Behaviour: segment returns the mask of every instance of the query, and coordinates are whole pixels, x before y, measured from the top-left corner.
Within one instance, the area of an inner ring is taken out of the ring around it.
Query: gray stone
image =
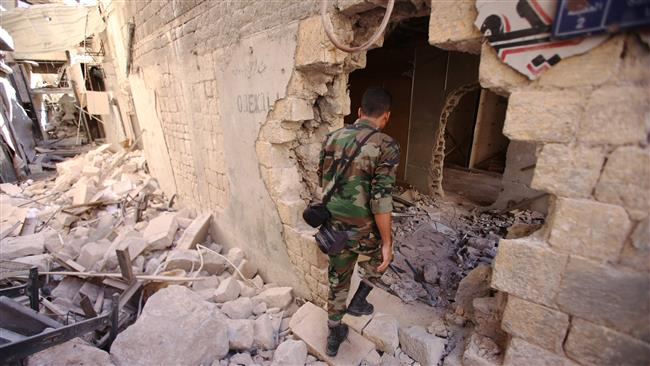
[[[192,286],[193,289],[197,291],[206,290],[210,289],[215,290],[218,288],[220,281],[218,277],[216,276],[210,276],[205,279],[206,280],[197,281],[193,281]]]
[[[40,272],[46,271],[50,270],[52,266],[53,260],[52,256],[49,254],[37,254],[39,255],[34,255],[23,257],[13,259],[13,261],[30,265],[31,266],[36,266]]]
[[[255,320],[254,327],[254,345],[266,350],[274,349],[276,346],[277,335],[274,329],[273,321],[269,315],[265,314]]]
[[[274,353],[272,365],[282,366],[287,365],[304,365],[307,357],[307,345],[303,341],[297,340],[287,340],[279,345]]]
[[[202,300],[188,288],[176,285],[162,289],[149,298],[140,316],[136,322],[118,335],[111,348],[111,354],[117,365],[127,365],[200,364],[210,364],[213,360],[223,358],[228,353],[229,333],[225,318],[220,313],[214,304]]]
[[[549,249],[545,243],[528,238],[505,240],[500,241],[498,252],[493,265],[492,286],[497,289],[537,303],[549,306],[554,304],[557,291],[560,286],[561,278],[568,258],[566,254],[557,253]]]
[[[429,283],[431,284],[435,284],[438,280],[439,277],[438,268],[434,263],[427,263],[424,267],[423,271],[424,273],[424,280]]]
[[[253,309],[253,314],[258,315],[265,313],[267,311],[267,307],[266,303],[262,302],[260,302],[256,304]]]
[[[215,275],[219,275],[223,273],[226,269],[228,265],[225,259],[219,255],[210,251],[202,250],[203,260],[203,270],[210,274]]]
[[[80,365],[107,366],[115,365],[111,361],[109,353],[98,348],[79,338],[74,339],[47,349],[32,355],[27,360],[27,366],[57,366]]]
[[[363,330],[362,335],[373,342],[378,350],[388,353],[392,355],[399,345],[398,326],[397,320],[393,317],[387,314],[377,313]]]
[[[470,271],[466,277],[462,279],[459,284],[458,289],[455,295],[456,312],[461,315],[470,316],[473,312],[473,307],[472,303],[475,298],[484,297],[489,295],[492,269],[490,266],[479,266]]]
[[[579,366],[569,359],[546,350],[540,347],[536,346],[518,338],[513,338],[510,343],[505,355],[503,366],[539,365],[540,366]]]
[[[500,344],[505,344],[508,335],[501,330],[501,314],[499,310],[499,305],[496,297],[485,297],[483,298],[477,298],[473,300],[474,314],[472,321],[475,325],[475,333],[489,338]],[[510,296],[511,300],[515,296]]]
[[[230,357],[230,362],[231,364],[242,365],[246,366],[254,364],[254,362],[251,356],[248,352],[244,352],[246,353],[238,353]]]
[[[623,206],[633,220],[641,220],[648,215],[650,208],[650,151],[636,146],[621,146],[609,155],[601,176],[595,189],[594,196],[599,201]]]
[[[401,366],[399,359],[387,353],[384,353],[381,358],[380,366]]]
[[[165,249],[171,246],[176,232],[178,228],[178,223],[176,219],[176,214],[169,212],[168,213],[164,213],[151,220],[143,232],[143,236],[147,242],[149,250],[158,250]]]
[[[320,359],[330,364],[343,365],[358,365],[369,353],[375,349],[374,344],[350,328],[347,340],[341,344],[339,351],[336,357],[330,357],[326,355],[325,349],[328,330],[326,325],[327,323],[327,312],[323,309],[311,303],[307,302],[293,315],[290,321],[290,328],[294,335],[301,339],[308,344],[310,352]]]
[[[238,319],[236,320],[227,320],[228,337],[229,339],[230,349],[237,350],[247,350],[252,347],[254,340],[254,321],[246,319]]]
[[[246,279],[252,279],[257,273],[257,267],[250,261],[246,259],[243,259],[237,267],[239,271],[243,276]]]
[[[610,265],[593,262],[572,256],[569,261],[557,298],[557,304],[561,310],[575,316],[624,332],[650,343],[650,303],[648,299],[648,290],[650,286],[650,277],[645,273],[621,269]]]
[[[202,214],[197,217],[187,228],[183,233],[181,237],[178,242],[177,248],[182,249],[193,249],[197,243],[202,242],[206,237],[208,233],[209,227],[210,222],[212,218],[212,214]]]
[[[569,316],[562,312],[520,299],[510,294],[503,316],[502,325],[504,330],[516,337],[518,337],[556,353],[560,354],[563,352],[562,347],[569,324]]]
[[[77,263],[81,265],[87,269],[90,269],[98,263],[104,256],[107,251],[111,245],[109,241],[103,239],[96,242],[91,242],[84,245],[81,249],[79,256],[76,261]]]
[[[646,365],[650,364],[650,345],[644,342],[629,336],[601,326],[596,325],[578,318],[574,318],[565,345],[565,349],[568,356],[583,364],[606,365]]]
[[[245,259],[245,253],[240,248],[234,247],[236,248],[231,248],[226,255],[226,257],[233,265],[238,266],[239,266],[241,262]]]
[[[252,310],[253,306],[251,299],[247,297],[239,297],[241,298],[224,303],[221,309],[226,315],[232,319],[245,319],[249,318],[252,314]]]
[[[200,261],[199,256],[197,251],[192,249],[174,249],[168,253],[165,268],[168,271],[176,269],[181,269],[189,273],[190,272],[198,270],[200,266]]]
[[[253,297],[257,295],[257,291],[252,287],[247,285],[246,283],[242,281],[238,281],[240,285],[240,296],[251,297]]]
[[[42,254],[44,251],[45,238],[44,233],[41,232],[29,235],[3,238],[0,242],[0,258],[6,260],[10,260],[21,257]]]
[[[462,356],[462,366],[494,366],[501,365],[503,358],[502,353],[498,345],[494,341],[489,338],[473,333],[468,341]]]
[[[214,293],[213,300],[218,303],[221,303],[234,300],[239,296],[240,290],[240,286],[237,280],[233,277],[229,277],[221,282],[217,288]]]
[[[424,365],[437,365],[443,355],[446,339],[436,337],[430,334],[421,326],[412,326],[408,328],[400,328],[399,333],[399,339],[402,350],[415,360]]]
[[[267,304],[267,307],[272,308],[274,307],[283,308],[287,307],[292,301],[292,287],[273,287],[265,290],[254,298]]]
[[[551,221],[549,243],[553,248],[591,258],[615,262],[618,258],[625,240],[629,234],[631,223],[625,210],[619,206],[601,203],[589,200],[579,200],[557,197]]]

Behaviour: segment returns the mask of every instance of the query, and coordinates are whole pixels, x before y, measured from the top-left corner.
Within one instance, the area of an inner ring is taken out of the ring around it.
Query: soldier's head
[[[371,87],[366,90],[362,97],[361,106],[358,111],[359,118],[367,119],[377,127],[381,129],[385,127],[389,120],[390,116],[390,111],[392,98],[389,92],[380,87]]]

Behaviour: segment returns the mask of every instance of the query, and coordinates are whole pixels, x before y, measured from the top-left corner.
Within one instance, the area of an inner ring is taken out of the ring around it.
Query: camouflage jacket
[[[339,188],[333,194],[327,206],[333,217],[332,222],[335,227],[340,230],[348,230],[351,240],[359,240],[371,234],[378,238],[379,233],[372,214],[392,212],[392,191],[395,181],[396,169],[400,160],[400,150],[399,145],[394,139],[387,135],[379,132],[370,137],[348,169],[344,176],[340,176],[345,164],[337,164],[344,154],[349,157],[354,153],[358,145],[368,134],[377,129],[368,121],[360,119],[353,124],[337,130],[327,135],[324,141],[320,155],[318,171],[319,182],[324,196],[334,185],[335,180],[341,180]]]

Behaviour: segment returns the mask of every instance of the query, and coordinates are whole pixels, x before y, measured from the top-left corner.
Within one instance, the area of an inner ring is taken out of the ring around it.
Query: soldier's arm
[[[392,201],[392,193],[396,178],[396,172],[400,157],[399,146],[394,142],[383,149],[379,158],[377,167],[375,169],[371,183],[371,199],[370,204],[372,212],[382,240],[382,262],[378,268],[378,271],[383,272],[388,266],[392,259],[391,214],[393,206]]]

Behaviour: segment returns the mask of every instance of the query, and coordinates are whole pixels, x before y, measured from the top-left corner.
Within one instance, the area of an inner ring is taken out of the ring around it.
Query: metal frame
[[[0,289],[0,296],[12,297],[25,296],[29,297],[30,303],[30,308],[36,311],[40,310],[39,309],[39,292],[38,275],[38,271],[37,267],[31,267],[29,270],[29,274],[27,282],[24,284],[3,289]]]
[[[109,342],[113,341],[117,335],[119,312],[119,295],[114,293],[112,301],[112,310],[103,315],[69,325],[47,330],[35,335],[25,337],[19,340],[6,344],[0,345],[0,359],[5,363],[9,363],[14,361],[18,361],[30,355],[67,341],[82,335],[105,327],[110,325]],[[20,312],[22,316],[26,316],[33,320],[38,321],[37,316],[42,315],[26,309]],[[0,303],[2,306],[12,306],[13,310],[20,310],[13,306],[6,303]]]

